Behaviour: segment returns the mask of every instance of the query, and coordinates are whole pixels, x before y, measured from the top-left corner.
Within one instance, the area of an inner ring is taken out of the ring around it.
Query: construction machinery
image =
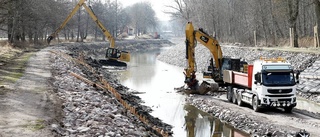
[[[246,62],[239,59],[235,59],[228,57],[223,57],[222,54],[221,47],[215,38],[211,37],[201,29],[199,30],[194,30],[192,23],[190,21],[186,27],[186,49],[188,64],[188,66],[185,70],[185,82],[188,86],[189,89],[194,91],[190,93],[199,94],[205,94],[209,91],[217,91],[219,87],[227,89],[227,100],[241,106],[245,103],[251,105],[255,111],[259,111],[263,108],[283,108],[286,112],[290,112],[296,105],[296,85],[299,81],[298,77],[299,73],[295,73],[291,64],[282,58],[269,59],[261,58],[255,61],[254,64],[250,65]],[[195,76],[196,71],[195,56],[195,50],[196,40],[209,49],[213,57],[208,68],[208,72],[204,76],[205,80],[199,85],[199,83]]]
[[[222,65],[222,54],[221,47],[216,39],[210,36],[201,29],[197,30],[194,30],[194,28],[191,22],[187,23],[185,32],[186,34],[186,57],[188,66],[187,67],[184,72],[185,76],[185,82],[191,91],[190,93],[195,94],[205,94],[211,90],[215,91],[219,89],[218,84],[218,82],[221,82],[222,80],[220,73],[220,69]],[[200,43],[210,50],[211,53],[215,60],[215,66],[213,69],[213,64],[211,69],[212,73],[211,78],[206,77],[200,85],[199,86],[199,82],[196,78],[196,71],[195,52],[195,48],[198,40]]]
[[[51,40],[55,38],[58,34],[66,25],[69,21],[81,7],[84,7],[87,12],[88,12],[90,16],[97,25],[101,30],[110,43],[110,47],[107,48],[105,58],[106,56],[106,60],[103,59],[98,61],[100,64],[110,66],[127,66],[127,64],[123,62],[129,62],[130,60],[130,53],[125,51],[121,51],[121,50],[115,48],[115,40],[113,37],[107,30],[94,13],[91,7],[86,5],[86,0],[80,0],[78,3],[64,21],[55,32],[50,35],[47,39],[47,43],[50,44]]]

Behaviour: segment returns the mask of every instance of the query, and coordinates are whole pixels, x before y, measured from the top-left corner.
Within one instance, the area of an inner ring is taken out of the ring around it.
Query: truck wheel
[[[232,102],[232,86],[228,86],[227,89],[227,100],[230,102]]]
[[[252,105],[253,109],[255,112],[259,112],[260,111],[260,107],[258,105],[258,97],[256,96],[254,96],[252,100]]]
[[[243,106],[243,103],[242,99],[241,92],[238,92],[237,97],[237,102],[238,106]]]
[[[291,113],[293,108],[294,107],[285,107],[284,109],[286,113]]]
[[[237,94],[235,91],[232,91],[232,103],[237,104],[237,99],[238,101]]]

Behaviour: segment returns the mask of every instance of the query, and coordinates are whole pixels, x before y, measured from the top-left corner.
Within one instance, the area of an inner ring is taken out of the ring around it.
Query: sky
[[[118,0],[118,2],[122,3],[122,4],[124,8],[128,6],[132,5],[136,3],[147,1],[151,3],[152,7],[155,11],[156,13],[156,17],[161,21],[166,21],[170,20],[170,15],[163,13],[163,11],[166,11],[167,7],[166,9],[165,5],[169,5],[172,4],[173,0]]]

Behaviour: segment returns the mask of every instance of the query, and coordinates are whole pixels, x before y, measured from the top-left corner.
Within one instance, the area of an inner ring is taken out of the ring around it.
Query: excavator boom
[[[50,44],[51,40],[55,38],[58,34],[66,25],[75,14],[80,8],[84,3],[86,0],[80,0],[79,2],[74,8],[64,21],[55,31],[55,32],[50,35],[47,39],[47,43]]]
[[[188,86],[191,89],[195,91],[192,93],[203,94],[204,94],[213,89],[217,89],[218,85],[210,85],[209,83],[203,82],[199,87],[198,81],[195,76],[196,71],[195,52],[196,42],[198,41],[199,42],[207,48],[209,49],[212,55],[215,60],[215,65],[214,67],[212,62],[212,67],[216,68],[212,70],[212,76],[211,76],[214,80],[215,81],[220,81],[221,79],[221,75],[220,71],[222,66],[222,57],[223,59],[221,48],[218,42],[214,37],[210,36],[201,29],[197,30],[194,30],[194,28],[191,22],[187,23],[185,31],[186,35],[186,57],[188,64],[187,68],[185,70],[185,82]]]

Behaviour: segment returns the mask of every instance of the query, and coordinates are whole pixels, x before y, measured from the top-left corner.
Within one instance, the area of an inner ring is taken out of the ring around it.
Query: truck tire
[[[237,96],[237,92],[233,90],[232,93],[232,103],[237,104],[237,100],[238,100]]]
[[[243,104],[241,92],[238,92],[237,95],[237,105],[239,106],[243,106]]]
[[[285,107],[284,110],[286,113],[291,113],[293,108],[294,107]]]
[[[230,102],[232,102],[232,86],[227,86],[227,100]]]
[[[258,97],[256,96],[254,96],[252,100],[252,107],[255,112],[259,112],[261,109],[258,105]]]

